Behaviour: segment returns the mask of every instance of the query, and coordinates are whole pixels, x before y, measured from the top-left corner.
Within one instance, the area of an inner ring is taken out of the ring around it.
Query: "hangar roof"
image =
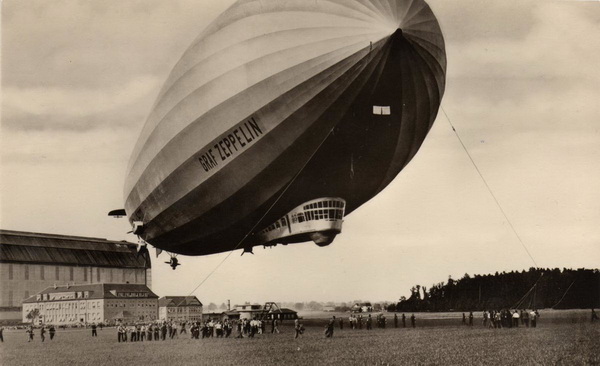
[[[13,263],[20,263],[64,265],[106,267],[129,268],[151,268],[150,257],[146,254],[137,255],[137,245],[124,241],[110,241],[105,239],[38,233],[4,230],[0,230],[0,262]]]

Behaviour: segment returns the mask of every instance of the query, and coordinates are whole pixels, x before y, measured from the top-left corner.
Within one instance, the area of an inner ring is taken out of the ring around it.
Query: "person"
[[[531,325],[532,328],[536,328],[537,324],[537,316],[538,316],[537,312],[532,310],[529,315],[529,317]]]
[[[329,338],[333,337],[335,320],[335,316],[333,316],[329,321],[326,327],[325,335],[328,339]]]
[[[170,339],[174,338],[173,337],[173,327],[171,322],[168,322],[167,325],[167,334]]]
[[[144,324],[142,324],[140,328],[140,334],[139,339],[140,341],[144,341],[146,335],[147,329],[146,325]]]
[[[28,335],[28,342],[29,342],[33,341],[34,337],[34,333],[33,328],[32,326],[28,326],[26,332]]]
[[[592,324],[593,322],[598,320],[599,318],[597,314],[596,313],[594,308],[592,308],[591,316],[591,320]]]
[[[529,322],[529,312],[526,308],[522,313],[522,324],[523,324],[528,328],[530,323]]]
[[[294,338],[297,339],[299,335],[303,334],[304,330],[304,328],[300,322],[299,318],[296,318],[294,324],[295,334]]]
[[[151,323],[147,326],[147,339],[148,341],[152,341],[153,340],[152,337],[154,331],[153,326]]]
[[[173,322],[172,326],[172,330],[171,339],[178,338],[178,334],[179,334],[178,330],[179,324],[178,326],[177,322]]]
[[[234,323],[234,325],[236,330],[236,334],[237,333],[235,338],[243,338],[243,324],[242,320],[239,320]]]
[[[0,325],[0,342],[4,343],[2,342],[4,342],[3,335],[4,327],[1,327]]]
[[[343,330],[344,322],[343,323],[343,319],[341,316],[339,319],[339,324],[340,330]]]
[[[278,319],[275,319],[273,323],[274,329],[273,329],[278,335],[280,332],[278,327],[279,323]]]
[[[217,321],[214,326],[217,338],[222,338],[223,336],[223,327],[221,322],[219,321]]]
[[[154,339],[155,341],[159,341],[160,337],[160,326],[157,321],[157,323],[153,325],[154,333]]]
[[[485,311],[484,309],[483,314],[483,326],[486,327],[488,322],[488,317],[489,315],[486,309]]]
[[[469,326],[473,326],[473,322],[474,316],[472,310],[469,315]]]
[[[462,314],[462,325],[466,325],[466,316],[464,312]]]
[[[372,330],[372,319],[371,314],[369,314],[366,321],[366,329],[368,330]]]
[[[519,318],[521,321],[521,325],[525,325],[525,321],[524,312],[522,308],[520,312],[519,310]]]
[[[50,325],[49,330],[50,341],[51,339],[52,341],[55,335],[56,330],[54,326],[55,325]]]
[[[411,317],[411,324],[413,328],[416,328],[416,318],[414,314],[412,314]]]
[[[398,326],[398,318],[397,314],[394,314],[394,328],[397,328]]]
[[[46,330],[44,325],[42,325],[40,329],[40,337],[42,342],[46,341],[45,340],[45,336]]]
[[[93,322],[91,326],[92,332],[92,337],[97,337],[97,325],[94,323]]]
[[[181,331],[180,329],[180,334],[186,333],[187,335],[187,331],[186,328],[187,324],[184,320],[183,323],[182,321],[180,325]]]
[[[514,310],[514,313],[512,315],[513,323],[513,327],[519,327],[519,322],[520,316],[518,311],[516,310]]]
[[[167,332],[167,326],[166,322],[163,322],[161,326],[161,340],[164,341],[166,340]]]
[[[118,342],[126,341],[125,335],[125,331],[123,325],[121,324],[119,324],[117,328]]]

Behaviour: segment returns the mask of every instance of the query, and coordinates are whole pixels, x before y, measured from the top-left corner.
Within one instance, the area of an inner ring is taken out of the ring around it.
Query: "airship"
[[[414,157],[434,123],[445,90],[446,59],[444,39],[437,18],[424,0],[239,0],[219,16],[196,38],[173,68],[148,116],[129,161],[124,188],[125,208],[111,213],[127,215],[135,233],[145,242],[168,253],[199,256],[241,249],[250,253],[253,247],[309,242],[322,246],[330,244],[341,231],[344,218],[382,191]]]

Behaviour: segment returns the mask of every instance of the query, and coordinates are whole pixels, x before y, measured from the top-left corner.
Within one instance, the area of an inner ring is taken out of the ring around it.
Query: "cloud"
[[[2,3],[2,55],[3,85],[35,87],[41,86],[54,87],[104,87],[121,83],[136,75],[153,75],[163,80],[185,49],[210,20],[231,1],[206,3],[192,0],[162,1],[153,0],[143,1],[88,1],[66,0],[52,2],[36,0],[21,1],[9,0]]]
[[[533,16],[530,21],[532,28],[524,38],[518,39],[496,38],[491,43],[489,39],[474,39],[458,46],[449,56],[451,60],[449,72],[452,77],[467,77],[523,79],[539,79],[548,78],[563,79],[597,85],[600,80],[596,61],[600,58],[600,37],[593,36],[599,32],[598,21],[587,15],[587,8],[570,3],[540,3],[533,10]]]
[[[144,76],[130,81],[124,85],[115,85],[111,87],[93,90],[89,89],[58,87],[32,87],[28,88],[10,87],[3,88],[3,109],[8,109],[10,114],[12,110],[34,116],[42,116],[53,115],[71,117],[84,117],[106,112],[131,105],[155,92],[160,82],[157,78],[150,76]]]

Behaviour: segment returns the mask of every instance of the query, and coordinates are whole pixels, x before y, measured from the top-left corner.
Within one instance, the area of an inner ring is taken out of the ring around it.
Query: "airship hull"
[[[445,56],[443,40],[435,17],[423,1],[389,1],[390,7],[380,9],[382,16],[389,10],[400,12],[390,16],[395,22],[363,31],[365,20],[353,20],[361,10],[368,13],[367,20],[378,8],[368,0],[344,2],[352,11],[339,14],[341,5],[334,1],[320,7],[302,2],[259,2],[273,5],[268,12],[295,13],[312,10],[324,18],[306,20],[305,28],[317,27],[322,34],[325,23],[338,22],[339,27],[316,41],[303,41],[295,47],[282,45],[283,49],[274,53],[268,45],[247,63],[236,67],[235,61],[220,78],[223,84],[213,84],[201,71],[216,67],[193,45],[173,71],[150,116],[130,162],[125,192],[127,213],[131,222],[144,222],[143,238],[156,247],[176,253],[202,255],[257,245],[254,234],[302,203],[318,197],[342,197],[346,202],[346,213],[350,213],[385,188],[417,152],[434,121],[445,86]],[[243,22],[249,11],[260,17],[265,8],[248,7],[258,2],[240,1],[205,32],[195,44],[208,43],[237,22]],[[228,51],[227,45],[213,46],[221,49],[212,56]],[[344,36],[354,22],[358,29]],[[275,38],[285,31],[274,27]],[[230,41],[229,48],[236,47],[239,41]],[[380,22],[379,15],[372,22]]]

